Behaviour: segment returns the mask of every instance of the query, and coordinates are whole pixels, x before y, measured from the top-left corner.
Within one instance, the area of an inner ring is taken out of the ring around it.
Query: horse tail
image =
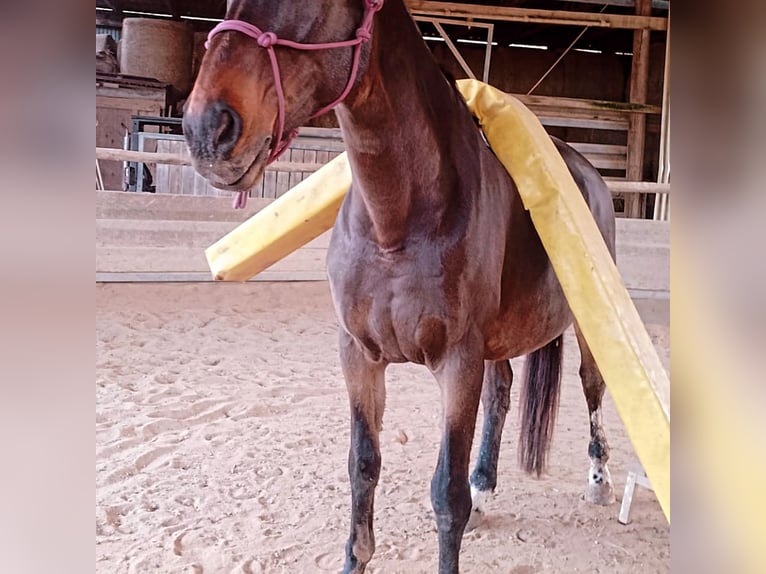
[[[548,452],[551,442],[559,402],[563,345],[563,334],[527,356],[524,379],[525,383],[521,392],[521,402],[522,416],[519,447],[519,464],[528,473],[535,472],[539,478],[546,466]]]

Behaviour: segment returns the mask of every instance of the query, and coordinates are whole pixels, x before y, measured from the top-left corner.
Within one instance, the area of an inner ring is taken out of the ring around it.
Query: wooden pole
[[[171,165],[192,165],[192,161],[190,157],[182,154],[172,153],[161,153],[126,150],[114,148],[108,148],[96,147],[96,156],[97,160],[115,161],[124,161],[148,163],[157,163]]]
[[[108,148],[96,147],[96,159],[110,161],[126,161],[144,163],[149,163],[184,166],[192,166],[192,159],[186,155],[174,153],[167,153],[145,152],[112,148]],[[288,172],[313,172],[322,167],[322,164],[310,163],[303,163],[278,161],[269,165],[268,169],[277,171]]]
[[[670,116],[669,103],[670,61],[670,28],[668,28],[666,40],[666,47],[664,67],[663,92],[659,155],[659,165],[657,181],[661,183],[669,183],[670,179]],[[658,195],[655,200],[654,213],[654,220],[668,220],[668,195]]]
[[[475,75],[451,39],[438,21],[434,19],[433,24],[439,34],[444,40],[447,46],[469,78],[476,79]]]
[[[572,49],[581,38],[591,27],[586,26],[575,38],[570,44],[553,63],[543,74],[531,88],[527,91],[526,95],[531,95],[534,91],[556,67],[561,61]]]
[[[631,71],[629,100],[631,104],[646,104],[649,72],[650,40],[650,30],[644,29],[634,31],[632,67]],[[641,181],[643,177],[644,151],[646,124],[646,115],[633,113],[629,116],[628,139],[627,179],[633,181]],[[634,218],[642,216],[642,197],[635,195],[631,195],[625,198],[625,216]],[[647,16],[651,13],[651,0],[637,0],[636,9],[638,15]]]
[[[670,193],[670,183],[640,182],[616,180],[607,180],[606,184],[611,193],[618,193],[636,195],[651,193],[656,194],[666,194]]]
[[[132,161],[144,163],[151,163],[186,166],[192,166],[191,157],[181,154],[169,153],[141,152],[121,149],[96,147],[96,160],[117,161]],[[670,183],[664,183],[615,180],[606,180],[607,186],[612,193],[623,193],[633,195],[637,194],[650,193],[666,194],[670,192]],[[287,172],[313,172],[321,168],[323,164],[311,163],[303,163],[278,161],[269,165],[268,169]]]
[[[485,56],[482,79],[485,83],[489,83],[489,79],[490,67],[492,52],[493,44],[494,24],[491,24],[487,30],[487,43],[485,51]]]

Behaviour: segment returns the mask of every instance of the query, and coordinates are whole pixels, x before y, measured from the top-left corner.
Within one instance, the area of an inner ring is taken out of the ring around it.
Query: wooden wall
[[[131,130],[131,116],[136,115],[159,116],[164,113],[166,102],[165,90],[158,90],[120,87],[96,86],[96,146],[122,149],[125,130]],[[123,190],[123,167],[122,162],[114,161],[100,161],[100,167],[105,189],[112,190]]]
[[[538,115],[548,114],[548,122],[543,121],[549,132],[575,145],[598,167],[604,176],[621,179],[627,176],[629,113],[607,108],[583,108],[577,101],[624,102],[628,100],[632,57],[624,55],[569,52],[526,102]],[[496,46],[493,50],[490,83],[507,92],[524,94],[556,59],[561,52]],[[656,179],[659,144],[659,105],[661,101],[664,60],[664,42],[656,41],[651,46],[647,103],[653,105],[653,111],[646,114],[646,130],[643,179],[650,181]],[[129,125],[131,112],[159,116],[159,103],[125,97],[122,105],[100,96],[97,112],[97,146],[122,148],[123,125]],[[190,195],[230,196],[229,192],[221,192],[212,187],[188,166],[151,166],[157,192]],[[314,134],[308,138],[299,138],[282,159],[289,162],[324,163],[343,150],[337,131],[326,137]],[[310,172],[285,172],[270,169],[252,190],[251,197],[276,198],[307,176]],[[457,78],[466,76],[444,43],[429,42],[429,46],[442,67]],[[121,162],[104,162],[101,166],[106,189],[122,189]],[[474,71],[480,73],[484,59],[484,46],[459,44],[460,51]],[[187,153],[183,142],[159,142],[157,151]],[[332,113],[311,123],[324,126],[338,126]],[[624,196],[615,196],[615,210],[622,215],[625,204]],[[574,121],[554,121],[557,115]]]
[[[628,124],[625,114],[614,110],[603,110],[585,101],[537,96],[521,98],[538,116],[549,131],[564,129],[573,122],[589,126],[588,131],[592,133],[600,132],[608,134],[616,130],[624,134]],[[303,128],[302,133],[280,159],[280,165],[285,162],[319,167],[343,151],[344,147],[339,129],[317,128]],[[157,192],[177,195],[218,196],[230,197],[232,193],[216,189],[188,165],[182,166],[161,164],[151,167]],[[592,143],[597,138],[591,138],[591,142],[569,142],[606,176],[624,178],[626,173],[627,149],[624,144]],[[263,198],[277,198],[315,171],[285,171],[275,167],[268,167],[263,176],[250,191],[250,197]],[[158,141],[158,151],[188,156],[188,150],[184,141]]]
[[[534,95],[620,102],[629,102],[632,57],[628,55],[596,54],[573,51],[567,54],[535,91]],[[517,94],[525,94],[560,55],[560,51],[515,48],[498,46],[493,49],[489,80],[491,84],[504,91]],[[665,41],[660,35],[656,35],[650,47],[649,75],[646,104],[661,107],[665,54]],[[658,108],[655,113],[647,114],[643,177],[647,181],[656,180],[658,165],[660,113]],[[567,141],[622,145],[628,144],[626,131],[600,132],[571,128],[567,130],[556,130],[551,132]],[[428,43],[435,57],[442,67],[458,79],[467,76],[447,47],[441,43]],[[459,50],[473,71],[480,76],[484,58],[484,47],[461,44]]]

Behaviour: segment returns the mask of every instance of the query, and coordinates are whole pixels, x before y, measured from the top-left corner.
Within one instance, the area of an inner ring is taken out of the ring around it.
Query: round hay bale
[[[189,92],[192,84],[192,65],[193,27],[186,22],[141,18],[124,18],[122,31],[120,67],[123,74],[154,78],[172,85],[181,92]]]

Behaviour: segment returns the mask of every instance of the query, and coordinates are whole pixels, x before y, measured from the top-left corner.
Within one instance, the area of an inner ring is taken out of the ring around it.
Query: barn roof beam
[[[460,53],[457,47],[445,30],[442,25],[443,24],[472,27],[479,28],[483,28],[487,31],[484,63],[482,75],[482,79],[485,83],[489,83],[489,73],[493,42],[494,24],[489,23],[471,22],[467,20],[438,18],[434,17],[416,15],[412,17],[419,22],[428,22],[432,24],[469,78],[476,79],[478,78]]]
[[[430,16],[471,18],[495,21],[507,21],[546,24],[551,25],[586,26],[618,29],[649,30],[667,30],[667,18],[637,15],[614,14],[557,10],[532,9],[513,7],[489,6],[427,0],[405,0],[411,13]]]
[[[560,2],[575,3],[592,4],[625,7],[635,8],[636,4],[636,0],[556,0]],[[652,0],[652,9],[669,10],[669,0]]]

